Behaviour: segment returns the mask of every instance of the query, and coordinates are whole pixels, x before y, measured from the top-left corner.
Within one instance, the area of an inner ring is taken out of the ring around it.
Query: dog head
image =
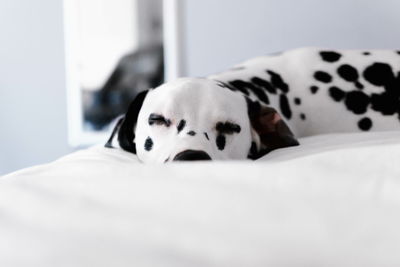
[[[220,86],[218,82],[209,79],[195,78],[183,78],[162,85],[155,89],[140,93],[131,104],[125,116],[117,124],[106,146],[111,147],[114,135],[118,132],[118,143],[122,149],[136,154],[142,162],[164,162],[186,160],[231,160],[251,158],[256,159],[274,149],[290,146],[299,145],[292,133],[275,110],[252,101],[241,94]]]

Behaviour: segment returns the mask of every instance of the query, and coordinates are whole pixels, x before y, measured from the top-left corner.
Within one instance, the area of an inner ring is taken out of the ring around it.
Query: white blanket
[[[164,266],[400,266],[400,132],[370,133],[325,135],[301,139],[302,146],[275,151],[258,161],[183,163],[163,165],[141,165],[132,154],[117,150],[96,147],[71,154],[52,163],[21,170],[0,179],[0,266]]]

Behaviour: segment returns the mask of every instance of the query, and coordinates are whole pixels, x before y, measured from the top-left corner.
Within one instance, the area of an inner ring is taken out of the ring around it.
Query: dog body
[[[399,98],[400,94],[400,55],[398,51],[364,51],[352,50],[336,51],[314,48],[303,48],[263,57],[259,57],[238,65],[227,71],[204,78],[183,78],[141,93],[132,103],[124,118],[117,124],[106,146],[111,147],[114,135],[118,134],[118,144],[123,149],[137,154],[142,162],[166,162],[175,160],[232,159],[258,158],[272,150],[299,144],[289,128],[292,128],[298,137],[324,133],[365,131],[372,130],[400,130],[399,116],[400,112]]]
[[[326,133],[368,131],[400,130],[400,51],[386,50],[334,50],[315,48],[300,48],[275,55],[259,57],[240,64],[225,72],[210,76],[210,78],[223,82],[228,86],[239,90],[253,99],[257,99],[266,105],[276,108],[282,115],[295,134],[300,137]]]

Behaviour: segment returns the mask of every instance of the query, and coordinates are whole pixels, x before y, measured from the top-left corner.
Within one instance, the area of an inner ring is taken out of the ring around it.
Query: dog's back
[[[298,136],[306,136],[318,134],[340,132],[400,130],[400,51],[392,50],[337,50],[313,48],[301,48],[274,55],[255,58],[238,65],[228,71],[208,77],[222,82],[226,85],[279,110],[289,125]]]

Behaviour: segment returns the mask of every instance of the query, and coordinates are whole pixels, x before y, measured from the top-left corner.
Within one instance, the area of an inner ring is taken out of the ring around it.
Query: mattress
[[[187,162],[159,165],[140,164],[134,155],[117,149],[109,149],[98,146],[76,152],[50,163],[21,170],[0,178],[0,266],[248,266],[400,266],[400,145],[400,132],[380,132],[374,133],[334,134],[302,138],[300,146],[277,150],[256,161]]]

